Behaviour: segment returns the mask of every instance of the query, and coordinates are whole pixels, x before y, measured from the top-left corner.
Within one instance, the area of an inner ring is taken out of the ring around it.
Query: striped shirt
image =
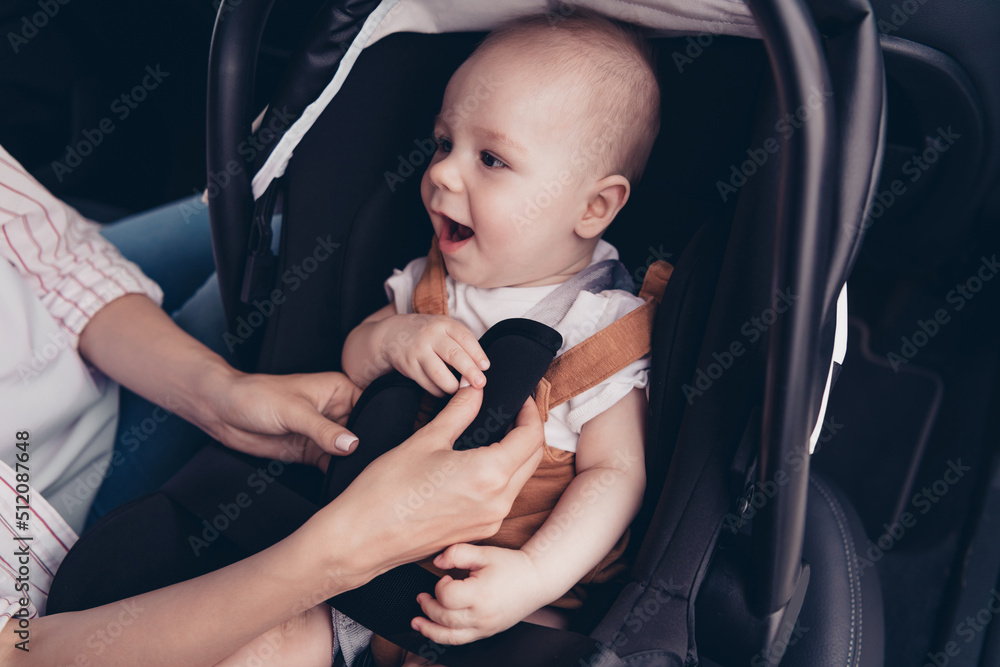
[[[118,406],[118,386],[85,363],[77,351],[79,336],[94,314],[110,302],[128,293],[143,293],[158,303],[162,301],[161,289],[99,234],[100,227],[54,197],[0,146],[0,258],[0,309],[0,629],[12,618],[17,622],[43,613],[53,574],[82,527],[113,450]],[[18,447],[20,435],[29,442]]]
[[[93,315],[105,305],[126,293],[144,293],[160,303],[163,296],[157,284],[146,277],[138,267],[124,259],[112,245],[99,234],[100,226],[83,218],[79,213],[56,198],[42,186],[4,149],[0,146],[0,255],[10,263],[26,281],[53,318],[67,332],[74,347],[80,334]]]

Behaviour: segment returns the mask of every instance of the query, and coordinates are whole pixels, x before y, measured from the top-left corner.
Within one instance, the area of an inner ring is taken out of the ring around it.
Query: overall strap
[[[414,313],[448,315],[448,300],[446,282],[446,271],[443,256],[439,249],[436,235],[434,235],[424,271],[413,292],[412,302]]]
[[[645,303],[557,357],[536,389],[536,399],[543,421],[547,421],[548,411],[599,384],[650,352],[655,311],[674,267],[659,259],[648,268],[639,296],[644,299]]]

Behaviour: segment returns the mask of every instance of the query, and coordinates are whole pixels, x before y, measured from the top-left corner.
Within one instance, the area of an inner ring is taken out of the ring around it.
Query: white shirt
[[[95,313],[115,299],[128,293],[143,293],[160,304],[163,292],[99,234],[99,225],[86,220],[46,190],[0,146],[0,257],[0,356],[0,629],[8,617],[20,610],[23,593],[15,589],[20,561],[12,535],[30,538],[28,606],[29,614],[43,614],[50,578],[83,525],[93,499],[113,449],[118,407],[118,386],[98,372],[90,370],[77,352],[79,335]],[[30,508],[26,529],[19,527],[16,490],[19,475],[28,475]],[[15,433],[25,431],[29,434],[28,461],[18,461]]]
[[[544,428],[547,445],[575,453],[578,438],[584,424],[612,406],[627,395],[634,388],[646,388],[648,381],[649,355],[636,361],[602,383],[551,410]],[[448,275],[446,279],[449,315],[469,328],[477,338],[501,320],[520,317],[559,286],[480,288],[457,282]],[[597,294],[581,292],[562,320],[554,328],[564,337],[559,355],[643,304],[642,299],[623,290],[608,290]],[[412,313],[412,293],[426,266],[425,256],[410,262],[402,271],[398,270],[385,282],[386,293],[398,313]],[[610,259],[618,259],[617,249],[601,239],[596,248],[590,264]]]

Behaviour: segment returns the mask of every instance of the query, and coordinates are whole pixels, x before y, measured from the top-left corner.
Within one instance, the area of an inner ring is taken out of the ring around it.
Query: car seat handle
[[[219,6],[210,48],[207,99],[207,132],[208,205],[212,231],[213,248],[223,306],[230,329],[234,327],[238,312],[253,205],[251,183],[253,166],[240,153],[240,146],[252,136],[253,100],[257,57],[262,37],[274,0],[222,0]]]

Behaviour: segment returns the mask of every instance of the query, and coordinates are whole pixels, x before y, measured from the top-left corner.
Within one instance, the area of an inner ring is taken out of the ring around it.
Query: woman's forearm
[[[318,465],[324,469],[330,455],[350,453],[357,439],[342,426],[360,392],[342,373],[283,375],[244,374],[234,369],[221,357],[186,333],[150,300],[140,295],[125,295],[106,306],[93,317],[80,336],[80,353],[108,376],[137,393],[179,415],[229,447],[254,455]]]
[[[344,557],[320,556],[325,550],[318,548],[315,537],[306,526],[292,537],[254,556],[202,577],[94,609],[37,618],[30,622],[30,653],[16,649],[15,623],[8,623],[0,639],[0,663],[9,667],[51,665],[81,665],[165,667],[213,665],[275,625],[331,596],[360,585],[361,579],[343,574],[358,569]],[[326,526],[323,530],[347,533],[348,527]]]
[[[108,376],[151,401],[165,407],[188,421],[203,427],[212,419],[207,410],[216,387],[236,373],[221,357],[183,331],[153,302],[143,295],[129,294],[115,300],[96,313],[81,334],[79,348],[81,355]]]

